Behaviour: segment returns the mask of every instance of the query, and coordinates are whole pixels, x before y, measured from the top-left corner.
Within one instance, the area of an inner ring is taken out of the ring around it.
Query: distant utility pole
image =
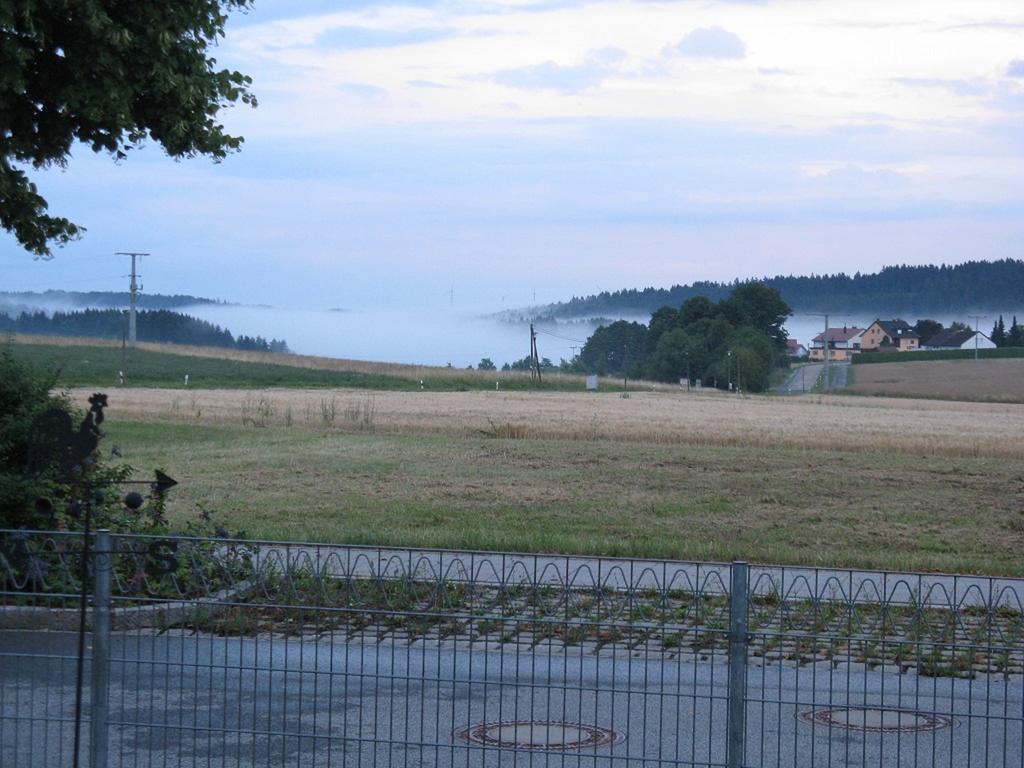
[[[824,370],[825,391],[827,392],[831,389],[830,353],[828,343],[829,313],[824,313],[824,327],[823,338]]]
[[[532,321],[530,327],[530,354],[531,376],[531,381],[539,385],[541,382],[541,371],[536,341],[537,335]]]
[[[622,361],[623,369],[623,379],[624,383],[623,386],[624,392],[628,392],[628,380],[627,357],[627,346],[625,342],[623,345]]]
[[[122,310],[122,353],[121,368],[119,372],[119,380],[122,385],[124,382],[125,372],[127,368],[126,359],[127,328],[128,314],[128,310]]]
[[[972,330],[974,331],[975,347],[975,353],[974,358],[976,362],[979,359],[978,348],[978,338],[980,319],[987,319],[987,316],[973,315],[967,316],[976,322]]]
[[[824,383],[825,391],[828,392],[831,388],[832,377],[831,379],[829,340],[828,342],[829,318],[832,313],[805,313],[811,316],[824,317],[823,347],[824,375]]]
[[[450,306],[454,306],[454,287],[452,286],[449,291],[450,297]]]
[[[116,252],[115,255],[131,256],[130,293],[128,338],[128,346],[132,348],[136,346],[137,335],[136,326],[136,310],[138,293],[141,288],[138,283],[138,277],[136,269],[136,263],[138,257],[151,255],[149,253],[135,252]]]

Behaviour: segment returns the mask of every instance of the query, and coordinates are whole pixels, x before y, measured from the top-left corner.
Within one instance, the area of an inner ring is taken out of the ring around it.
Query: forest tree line
[[[61,306],[68,310],[90,308],[123,308],[129,304],[130,294],[125,291],[69,291],[52,289],[41,292],[28,291],[12,292],[0,292],[0,304],[28,308]],[[158,294],[140,293],[137,297],[137,308],[142,309],[178,309],[191,306],[227,303],[217,300],[184,294]]]
[[[137,311],[136,333],[138,341],[220,347],[244,350],[287,353],[289,349],[284,340],[242,335],[236,337],[228,330],[204,320],[176,312],[161,309]],[[56,336],[88,337],[121,339],[127,334],[127,314],[124,310],[110,309],[88,309],[79,311],[46,313],[41,311],[23,312],[13,317],[0,312],[0,332]]]
[[[885,309],[925,314],[970,309],[1001,309],[1018,307],[1024,295],[1024,260],[1005,259],[994,261],[972,261],[957,265],[889,266],[876,273],[833,274],[802,276],[778,276],[730,283],[700,282],[663,289],[652,288],[621,290],[572,299],[543,308],[543,314],[562,319],[602,315],[625,316],[647,315],[664,306],[679,306],[690,298],[704,297],[714,302],[726,299],[737,286],[752,282],[760,283],[777,291],[790,307],[797,312],[830,311],[874,312]]]

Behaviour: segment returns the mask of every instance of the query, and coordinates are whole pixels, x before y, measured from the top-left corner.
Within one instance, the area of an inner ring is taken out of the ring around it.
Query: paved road
[[[782,394],[804,394],[812,391],[823,371],[824,363],[809,363],[793,371],[784,383],[778,387],[777,391]],[[833,363],[830,367],[832,371],[832,389],[839,389],[847,386],[849,367],[849,363]]]
[[[310,768],[325,766],[417,766],[574,766],[723,765],[727,667],[684,652],[679,658],[604,658],[571,651],[553,654],[517,653],[433,644],[355,645],[336,639],[237,638],[171,634],[114,636],[110,701],[112,766]],[[747,765],[816,768],[823,766],[1021,766],[1024,724],[1021,681],[934,679],[867,669],[857,664],[757,667],[755,659],[748,676]],[[70,765],[74,634],[0,632],[0,765],[34,768]],[[622,740],[612,745],[562,753],[475,747],[452,734],[470,724],[524,719],[577,721],[614,729]],[[879,707],[944,716],[939,729],[910,733],[865,732],[809,723],[802,717],[831,703],[848,708]]]
[[[793,370],[788,378],[783,384],[779,386],[777,391],[782,394],[802,394],[810,392],[814,386],[822,372],[823,364],[819,363],[810,363]]]

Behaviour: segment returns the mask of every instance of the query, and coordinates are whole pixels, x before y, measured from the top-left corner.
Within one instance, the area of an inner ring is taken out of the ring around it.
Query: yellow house
[[[899,319],[885,321],[876,319],[863,333],[860,342],[861,350],[877,350],[881,348],[889,348],[899,351],[909,351],[918,349],[920,345],[920,337],[909,324]]]
[[[844,327],[842,328],[830,328],[814,337],[812,341],[808,356],[810,360],[821,361],[825,359],[825,351],[827,346],[829,361],[846,361],[861,350],[861,336],[865,329],[854,327]]]

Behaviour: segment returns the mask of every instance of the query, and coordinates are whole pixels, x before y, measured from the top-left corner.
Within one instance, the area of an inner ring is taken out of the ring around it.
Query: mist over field
[[[182,312],[228,328],[234,333],[286,339],[292,352],[341,358],[430,365],[476,366],[483,357],[488,357],[499,366],[522,358],[529,353],[529,333],[527,324],[505,322],[488,315],[486,309],[462,310],[458,308],[428,309],[390,309],[335,311],[217,305],[183,307]],[[538,346],[540,355],[558,363],[561,358],[570,359],[596,327],[592,324],[539,325]],[[789,334],[805,345],[823,329],[824,318],[814,315],[796,314],[785,324]],[[864,315],[831,316],[829,324],[833,327],[845,325],[866,327],[877,317]],[[933,317],[947,326],[952,321],[972,322],[965,314]],[[919,318],[912,313],[880,312],[882,319],[899,316],[913,323]],[[998,312],[981,322],[981,330],[988,335]],[[1003,313],[1008,324],[1015,312]],[[649,318],[630,317],[625,319],[646,322]],[[1023,309],[1016,314],[1024,318]]]
[[[521,359],[529,353],[529,330],[526,322],[512,322],[495,313],[495,307],[390,307],[330,310],[220,304],[182,306],[175,310],[229,329],[236,337],[243,335],[284,339],[293,353],[360,360],[457,367],[477,366],[482,358],[488,357],[498,366]],[[589,321],[537,324],[539,354],[557,364],[562,359],[570,360],[597,326]],[[82,305],[59,301],[16,301],[0,295],[0,312],[15,314],[22,311],[70,311],[83,309]],[[796,312],[785,325],[790,335],[806,346],[824,327],[824,317]],[[913,324],[920,316],[914,312],[880,311],[875,315],[837,314],[830,316],[829,326],[866,326],[877,318],[901,317]],[[954,321],[973,322],[965,313],[930,316],[946,325]],[[979,325],[987,335],[999,312],[986,314]],[[1002,313],[1008,325],[1014,315],[1024,319],[1024,308]],[[622,319],[647,323],[648,317],[630,316]]]
[[[351,359],[458,367],[475,366],[487,356],[498,366],[527,356],[530,349],[528,325],[503,321],[488,315],[486,309],[428,308],[333,310],[204,305],[184,308],[180,311],[228,328],[233,333],[285,339],[295,353]],[[539,354],[558,364],[560,358],[571,359],[573,344],[578,349],[594,329],[594,325],[562,324],[550,331],[566,338],[559,339],[544,333],[538,335]]]

